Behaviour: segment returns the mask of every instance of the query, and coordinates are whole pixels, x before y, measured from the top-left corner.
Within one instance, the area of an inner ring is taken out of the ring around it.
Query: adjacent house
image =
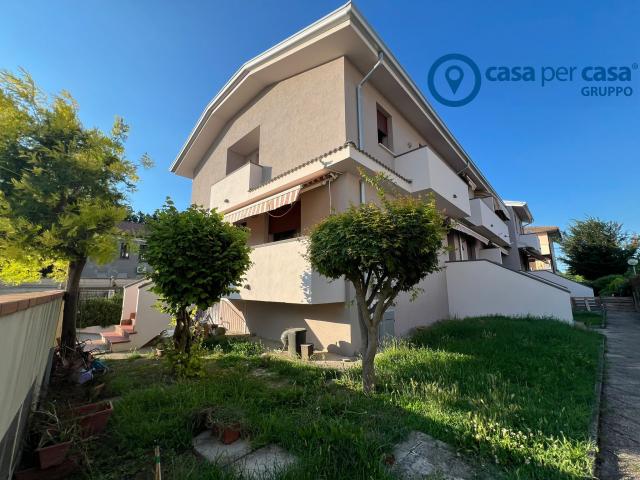
[[[536,235],[540,244],[540,249],[543,259],[536,259],[528,264],[531,271],[545,270],[550,271],[554,273],[558,272],[555,248],[554,244],[562,240],[562,236],[559,227],[555,226],[530,226],[524,228],[525,234]]]
[[[352,286],[345,280],[330,281],[311,269],[305,257],[305,234],[320,220],[351,205],[375,200],[374,191],[362,180],[360,172],[385,174],[394,188],[411,195],[431,194],[450,220],[452,229],[442,245],[450,247],[441,257],[442,270],[427,277],[419,285],[423,293],[413,301],[403,294],[383,322],[382,335],[404,335],[415,327],[447,318],[491,314],[550,316],[572,322],[569,289],[525,272],[533,259],[543,259],[538,238],[522,228],[533,220],[525,202],[505,202],[471,159],[388,48],[355,7],[349,3],[244,64],[208,104],[172,166],[170,171],[192,179],[192,202],[222,212],[227,221],[249,227],[253,264],[238,292],[214,309],[223,323],[240,322],[245,330],[266,338],[277,339],[285,328],[304,326],[316,349],[351,354],[358,349],[360,336]]]
[[[97,287],[109,287],[116,286],[121,287],[145,276],[149,268],[144,257],[145,244],[144,239],[145,226],[141,223],[123,221],[117,226],[130,238],[123,238],[118,241],[118,250],[116,258],[110,263],[100,265],[91,260],[87,261],[81,276],[81,286],[86,288]]]

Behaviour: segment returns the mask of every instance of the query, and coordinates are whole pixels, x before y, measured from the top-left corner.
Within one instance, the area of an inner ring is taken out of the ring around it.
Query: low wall
[[[571,280],[546,270],[540,270],[536,271],[526,272],[562,286],[568,289],[572,297],[594,297],[594,292],[592,288],[580,283]]]
[[[4,295],[0,296],[0,379],[0,478],[11,478],[16,467],[22,447],[21,441],[31,407],[37,403],[41,388],[46,380],[55,343],[56,334],[62,318],[63,291],[46,291]]]
[[[569,290],[550,283],[544,280],[511,270],[486,260],[447,262],[446,271],[450,316],[460,318],[490,315],[553,317],[572,324],[573,320]]]

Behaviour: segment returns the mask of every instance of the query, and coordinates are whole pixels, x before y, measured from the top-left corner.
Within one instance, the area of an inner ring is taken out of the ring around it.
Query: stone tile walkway
[[[606,365],[600,424],[600,451],[598,459],[598,475],[599,480],[640,479],[640,314],[627,312],[608,312],[607,327],[604,331],[607,337]]]

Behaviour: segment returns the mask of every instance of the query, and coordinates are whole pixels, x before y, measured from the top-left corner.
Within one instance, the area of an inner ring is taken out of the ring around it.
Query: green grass
[[[573,314],[574,320],[582,323],[588,326],[597,327],[602,327],[604,322],[602,313],[598,312],[592,312],[583,311],[579,312],[574,312]]]
[[[241,411],[255,447],[275,442],[300,458],[298,466],[281,477],[295,479],[393,479],[381,461],[409,431],[418,429],[456,446],[477,461],[479,475],[488,478],[540,479],[577,479],[590,475],[589,451],[594,447],[587,436],[594,403],[594,389],[601,336],[552,321],[492,317],[444,322],[418,332],[411,341],[391,343],[377,358],[378,390],[373,396],[362,395],[358,368],[343,373],[271,357],[262,358],[250,350],[211,354],[207,361],[207,377],[192,381],[174,381],[161,361],[145,358],[109,362],[113,371],[106,376],[108,395],[121,395],[106,435],[91,446],[92,467],[84,476],[99,479],[143,478],[153,467],[152,449],[156,440],[161,446],[165,479],[233,478],[233,474],[197,461],[189,451],[195,415],[203,407],[221,405]],[[261,376],[251,373],[263,368]]]

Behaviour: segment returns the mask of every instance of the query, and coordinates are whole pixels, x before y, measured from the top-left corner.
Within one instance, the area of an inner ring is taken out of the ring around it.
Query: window
[[[361,205],[366,203],[366,185],[364,181],[365,180],[360,180],[359,184],[360,192],[360,203]]]
[[[391,139],[391,117],[383,111],[378,106],[377,113],[377,121],[378,143],[381,144],[390,149],[392,148]]]
[[[128,245],[125,243],[121,243],[120,246],[120,258],[123,259],[129,259],[129,252]]]
[[[298,236],[301,230],[301,205],[299,201],[291,205],[286,205],[268,213],[268,232],[272,241],[286,240]]]

